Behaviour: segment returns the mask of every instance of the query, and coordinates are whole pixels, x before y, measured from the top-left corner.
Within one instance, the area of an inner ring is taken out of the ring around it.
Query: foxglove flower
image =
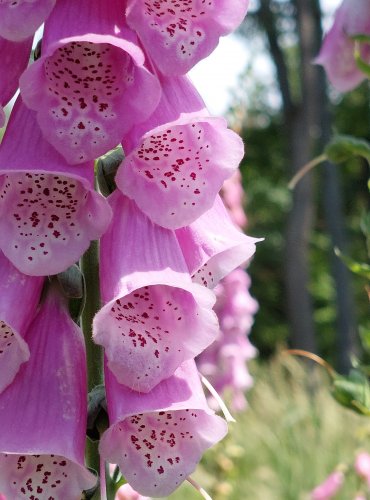
[[[149,497],[145,497],[141,495],[137,492],[127,483],[126,483],[118,489],[115,498],[115,500],[150,500],[150,498]]]
[[[218,329],[218,324],[212,308],[215,298],[212,292],[192,282],[173,232],[155,225],[138,209],[134,202],[125,197],[117,190],[110,197],[113,214],[112,224],[101,239],[100,254],[100,278],[102,299],[105,305],[94,318],[94,340],[105,348],[109,367],[120,382],[137,391],[148,392],[162,380],[169,377],[183,361],[192,358],[213,342]]]
[[[221,192],[221,196],[227,209],[230,216],[234,224],[243,229],[247,227],[247,218],[243,207],[245,196],[242,184],[242,178],[240,170],[237,170],[231,177],[224,182]]]
[[[78,0],[58,0],[55,8],[45,25],[41,56],[23,75],[20,82],[21,92],[26,105],[37,112],[37,120],[47,140],[72,164],[81,163],[95,159],[120,143],[123,136],[135,123],[145,120],[158,104],[160,90],[156,79],[144,66],[144,54],[137,44],[136,36],[124,24],[124,0]]]
[[[341,488],[343,484],[344,480],[344,476],[343,472],[339,471],[335,471],[326,478],[324,482],[317,486],[311,493],[311,500],[330,500]]]
[[[216,287],[219,280],[252,257],[255,251],[255,244],[262,239],[253,238],[245,235],[234,226],[229,217],[221,199],[217,197],[213,207],[205,213],[189,226],[176,230],[176,235],[190,272],[194,281],[210,288]]]
[[[141,210],[157,224],[167,228],[174,229],[188,225],[210,208],[225,179],[232,175],[243,157],[244,149],[242,140],[236,133],[228,129],[225,119],[210,117],[204,107],[204,103],[188,80],[184,77],[169,79],[161,78],[162,98],[158,107],[148,120],[138,127],[133,129],[124,137],[123,145],[127,155],[116,176],[117,186],[122,192],[135,201]]]
[[[147,394],[141,394],[119,384],[110,371],[106,369],[107,402],[110,426],[101,439],[100,450],[105,460],[119,465],[122,473],[132,487],[141,494],[156,497],[167,496],[183,482],[194,470],[204,451],[224,437],[227,432],[227,424],[222,418],[214,415],[206,403],[194,361],[190,360],[181,365],[172,377],[163,381]]]
[[[111,212],[106,200],[93,190],[93,165],[87,162],[77,168],[69,165],[43,137],[36,121],[35,112],[27,109],[19,98],[14,108],[4,137],[0,147],[0,248],[9,259],[21,272],[31,275],[43,275],[59,273],[74,263],[88,247],[91,240],[99,238],[109,224]]]
[[[349,37],[358,34],[363,34],[370,35],[370,0],[344,0],[336,12],[333,26],[327,34],[324,40],[319,54],[315,62],[324,66],[330,81],[336,89],[342,92],[346,92],[351,90],[360,84],[366,76],[357,68],[354,57],[354,43]],[[370,44],[364,44],[362,48],[362,58],[366,61],[370,63]]]
[[[235,29],[242,21],[246,15],[249,0],[211,0],[207,1],[189,0],[182,1],[172,0],[127,0],[127,20],[129,24],[138,34],[146,50],[156,65],[163,74],[172,75],[185,74],[200,60],[208,56],[218,44],[220,36],[226,35]]]
[[[23,364],[14,381],[0,396],[0,426],[4,431],[0,435],[0,489],[8,499],[35,498],[62,500],[79,500],[83,490],[94,486],[95,478],[84,466],[85,429],[86,425],[86,382],[84,341],[81,331],[70,318],[64,299],[60,296],[58,291],[52,288],[28,330],[26,337],[31,353],[29,361]]]
[[[32,37],[20,42],[12,42],[0,37],[0,51],[1,55],[0,64],[0,72],[1,76],[0,83],[0,127],[3,127],[5,123],[5,115],[2,108],[9,102],[14,95],[17,89],[20,76],[27,67],[32,47]]]
[[[54,7],[56,0],[0,0],[0,36],[12,41],[20,41],[31,37],[48,16]]]
[[[27,276],[19,272],[0,251],[0,393],[12,382],[22,363],[29,359],[29,348],[23,337],[36,312],[44,279],[39,277],[35,277]],[[16,306],[21,303],[21,307]]]
[[[369,488],[370,488],[370,457],[369,453],[365,452],[360,452],[356,457],[356,458],[354,466],[356,473],[367,483]]]

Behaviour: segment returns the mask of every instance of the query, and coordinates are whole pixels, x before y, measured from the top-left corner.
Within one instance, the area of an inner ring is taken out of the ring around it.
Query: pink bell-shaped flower
[[[36,121],[36,113],[26,108],[19,97],[11,115],[0,149],[0,248],[9,259],[21,272],[31,275],[52,275],[63,271],[75,262],[89,246],[91,240],[98,239],[106,229],[110,221],[111,211],[105,199],[94,190],[93,181],[94,172],[92,163],[87,163],[74,167],[66,163],[64,159],[43,137]]]
[[[210,117],[202,101],[189,80],[184,77],[170,78],[161,77],[160,81],[162,88],[162,98],[157,108],[148,120],[132,130],[124,137],[123,144],[127,156],[117,172],[116,181],[118,187],[125,195],[134,200],[142,211],[156,224],[172,229],[182,227],[191,223],[211,207],[225,179],[232,175],[244,155],[244,147],[241,138],[234,132],[228,129],[225,119]]]
[[[124,0],[58,0],[56,7],[45,25],[41,58],[31,65],[21,78],[20,85],[23,98],[26,105],[37,112],[37,120],[46,139],[72,164],[81,163],[95,159],[119,144],[123,136],[133,125],[146,119],[157,105],[160,95],[159,85],[156,79],[144,66],[144,54],[138,45],[135,33],[128,29],[124,22]]]
[[[244,18],[247,12],[249,0],[214,0],[210,1],[186,0],[181,1],[171,0],[127,0],[127,20],[129,24],[138,34],[146,50],[155,64],[163,74],[172,75],[186,74],[198,61],[208,56],[218,44],[220,36],[226,35],[238,27]]]
[[[30,55],[32,46],[32,37],[20,42],[13,42],[0,37],[0,52],[1,56],[0,61],[0,127],[3,127],[5,123],[5,115],[2,108],[9,102],[14,95],[18,87],[19,78],[28,65]]]
[[[220,197],[217,197],[212,208],[202,215],[189,226],[176,230],[176,234],[190,273],[194,281],[210,288],[214,288],[220,280],[234,269],[241,265],[251,258],[255,251],[255,246],[261,239],[253,238],[244,234],[232,223]]]
[[[4,431],[0,433],[0,489],[8,499],[35,498],[62,500],[80,500],[83,489],[91,489],[95,483],[95,477],[84,468],[84,459],[86,416],[86,363],[83,337],[80,329],[70,318],[64,299],[53,284],[28,330],[26,337],[31,353],[29,361],[22,365],[14,381],[0,396],[0,426]]]
[[[120,382],[137,391],[148,392],[162,380],[171,376],[182,362],[195,356],[213,342],[218,329],[217,320],[212,308],[216,297],[211,291],[192,282],[174,233],[152,223],[137,207],[134,202],[125,197],[117,190],[109,198],[113,213],[112,223],[100,242],[100,285],[104,306],[94,318],[94,341],[105,348],[109,367]]]
[[[132,487],[141,494],[153,497],[160,497],[169,495],[194,471],[204,451],[222,439],[227,433],[227,422],[214,414],[207,405],[194,361],[190,360],[181,365],[171,377],[163,381],[147,394],[141,394],[119,384],[108,368],[105,373],[107,399],[110,427],[101,438],[100,449],[102,457],[109,462],[118,464],[122,473]]]
[[[358,69],[354,57],[354,43],[350,38],[351,35],[363,34],[370,35],[370,0],[344,0],[336,12],[333,26],[331,27],[324,40],[319,54],[315,60],[315,63],[323,65],[327,73],[329,79],[333,86],[343,93],[351,90],[357,86],[365,79],[365,75]],[[362,50],[362,56],[364,60],[370,63],[370,44],[364,44]]]
[[[35,32],[48,16],[54,7],[56,0],[2,0],[0,3],[0,36],[12,41],[21,41],[33,36]]]
[[[45,278],[28,276],[19,272],[4,255],[0,251],[0,393],[12,382],[21,365],[29,359],[29,349],[24,337],[28,327],[35,315],[43,284]]]
[[[342,471],[335,471],[329,475],[326,479],[311,492],[311,500],[329,500],[334,497],[342,487],[344,480],[344,475]]]

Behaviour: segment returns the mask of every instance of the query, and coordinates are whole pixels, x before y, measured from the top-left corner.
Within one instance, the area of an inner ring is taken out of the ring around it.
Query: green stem
[[[90,246],[81,259],[81,270],[84,276],[85,286],[85,302],[81,318],[81,326],[84,333],[87,359],[88,387],[89,393],[96,385],[103,383],[103,353],[102,348],[94,343],[92,339],[92,325],[93,317],[100,308],[99,271],[99,249],[97,241],[93,241]],[[98,442],[93,442],[88,439],[86,449],[86,458],[87,466],[99,471],[99,463]]]

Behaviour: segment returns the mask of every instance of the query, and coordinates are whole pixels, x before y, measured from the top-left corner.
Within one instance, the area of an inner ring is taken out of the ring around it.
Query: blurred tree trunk
[[[287,153],[291,176],[323,149],[331,134],[331,123],[325,76],[322,67],[313,65],[312,61],[319,51],[322,38],[321,15],[319,0],[292,0],[284,3],[290,7],[295,26],[294,35],[297,39],[299,52],[299,75],[298,90],[293,98],[286,55],[279,41],[281,34],[278,28],[276,9],[278,3],[273,0],[260,0],[260,7],[257,13],[257,19],[266,34],[272,59],[275,65],[278,82],[282,98]],[[288,318],[291,330],[291,343],[293,347],[315,352],[316,346],[312,300],[308,289],[309,279],[309,241],[313,224],[314,208],[312,178],[307,174],[299,183],[292,194],[292,207],[287,221],[285,261],[285,280]],[[337,297],[337,323],[338,369],[343,372],[349,371],[350,363],[349,355],[354,349],[355,323],[349,273],[345,266],[332,254],[332,270]],[[346,240],[343,224],[342,203],[337,171],[335,166],[327,164],[323,167],[323,202],[327,227],[333,245],[344,249]]]

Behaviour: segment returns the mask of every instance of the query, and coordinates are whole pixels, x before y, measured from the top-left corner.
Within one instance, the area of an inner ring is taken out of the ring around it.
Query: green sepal
[[[366,375],[360,371],[353,369],[348,376],[343,376],[339,375],[335,377],[333,381],[332,392],[333,397],[342,405],[362,415],[370,416],[370,388],[368,379]]]
[[[364,158],[370,163],[370,143],[366,140],[347,135],[336,135],[328,144],[325,149],[325,153],[329,161],[336,163],[340,163],[349,159],[355,156],[360,156]]]

